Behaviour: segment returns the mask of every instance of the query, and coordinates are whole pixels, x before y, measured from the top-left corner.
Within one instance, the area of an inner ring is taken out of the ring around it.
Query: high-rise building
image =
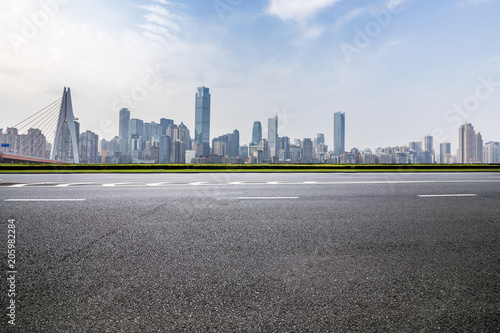
[[[424,163],[429,164],[434,163],[434,158],[433,141],[433,137],[431,136],[425,136],[424,138],[423,147],[423,151],[421,157],[421,163]]]
[[[170,148],[171,144],[170,137],[165,135],[160,136],[159,153],[159,163],[162,164],[166,164],[170,163]]]
[[[290,158],[290,138],[285,136],[280,138],[280,150],[283,150],[283,161],[289,160]]]
[[[257,150],[262,152],[262,161],[267,162],[269,162],[270,156],[268,155],[269,151],[268,139],[262,139],[259,143],[259,150]]]
[[[238,157],[239,155],[239,131],[234,129],[233,133],[229,134],[228,135],[228,142],[227,153],[228,157]]]
[[[314,138],[313,143],[313,149],[314,149],[313,153],[316,157],[317,156],[322,153],[321,148],[322,150],[325,145],[325,138],[323,133],[318,133],[316,138]]]
[[[311,139],[309,138],[304,138],[302,141],[302,160],[306,162],[311,162],[313,159],[313,143]]]
[[[422,163],[422,142],[410,142],[409,145],[409,149],[414,151],[415,153],[415,163]]]
[[[459,132],[459,142],[458,159],[458,163],[466,164],[469,163],[476,163],[482,161],[483,157],[483,151],[482,147],[483,143],[482,138],[480,133],[476,134],[474,128],[471,123],[465,123],[460,127]]]
[[[127,154],[128,150],[128,145],[130,133],[130,111],[126,108],[122,108],[119,112],[119,130],[120,148],[120,152],[122,152],[122,154]]]
[[[252,136],[252,140],[251,145],[258,145],[262,139],[262,129],[261,122],[259,121],[255,121],[253,127]]]
[[[166,135],[166,131],[169,125],[174,124],[174,121],[171,119],[161,118],[160,121],[161,130],[161,134],[159,135]]]
[[[489,142],[484,145],[483,156],[483,163],[493,164],[500,163],[500,143],[498,142]]]
[[[279,149],[278,140],[278,119],[277,114],[275,117],[271,118],[268,119],[268,137],[269,157],[271,158],[276,157]]]
[[[86,132],[81,133],[80,140],[80,157],[81,163],[98,163],[99,161],[98,147],[99,139],[98,135],[88,129]]]
[[[445,162],[446,155],[452,154],[451,153],[451,143],[445,142],[440,144],[440,155],[439,162],[442,164],[446,163]]]
[[[199,141],[203,146],[203,155],[210,155],[210,123],[211,101],[211,96],[209,92],[209,88],[203,87],[198,87],[198,91],[195,98],[195,141]]]
[[[192,149],[192,142],[189,129],[185,126],[183,122],[181,122],[181,123],[176,130],[175,128],[174,131],[173,140],[179,140],[182,142],[184,150],[187,151]]]
[[[144,135],[144,123],[142,120],[133,118],[135,119],[131,119],[129,124],[129,136],[132,134]]]
[[[226,156],[227,154],[227,147],[226,142],[217,140],[216,140],[214,141],[213,142],[213,154],[219,156]]]
[[[334,114],[334,155],[339,156],[345,152],[345,113],[338,112]]]
[[[240,157],[245,160],[249,157],[249,147],[246,145],[244,145],[239,147],[239,157]]]
[[[162,130],[162,129],[161,125],[156,123],[157,122],[152,121],[151,124],[151,128],[150,137],[159,136],[161,136]]]
[[[476,156],[475,160],[478,162],[483,162],[483,142],[482,138],[481,133],[476,133]]]
[[[172,142],[171,163],[178,164],[185,164],[185,151],[183,141],[182,143],[180,140],[176,140]]]

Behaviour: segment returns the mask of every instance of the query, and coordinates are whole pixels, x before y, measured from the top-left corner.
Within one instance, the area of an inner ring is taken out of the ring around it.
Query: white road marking
[[[69,202],[82,201],[86,201],[86,199],[6,199],[5,202]]]
[[[167,184],[169,184],[169,182],[161,182],[159,183],[155,183],[147,184],[147,186],[155,187],[160,186]]]
[[[71,183],[59,184],[54,187],[65,187],[81,185],[94,185],[97,183],[91,182],[85,182],[81,183]]]
[[[43,182],[41,183],[31,183],[17,184],[9,186],[9,187],[18,188],[28,186],[43,185],[47,185],[56,184],[53,182]]]
[[[417,196],[423,198],[438,197],[470,197],[479,196],[476,194],[444,194],[440,195],[419,195]]]
[[[299,199],[299,197],[238,197],[239,200],[276,200],[293,199]]]
[[[62,184],[55,182],[33,183],[29,183],[9,185],[12,188],[37,187],[52,185],[52,187],[64,188],[67,187],[76,187],[80,185],[88,186],[107,187],[123,186],[124,187],[141,187],[172,186],[211,186],[252,185],[367,185],[400,184],[443,184],[447,183],[452,184],[463,184],[467,183],[471,184],[490,183],[500,183],[500,179],[490,179],[488,180],[408,180],[364,181],[316,181],[280,182],[276,181],[262,182],[249,182],[239,181],[224,183],[195,182],[187,183],[160,182],[147,184],[135,182],[111,183],[104,183],[102,184],[93,182],[81,183],[66,183]]]

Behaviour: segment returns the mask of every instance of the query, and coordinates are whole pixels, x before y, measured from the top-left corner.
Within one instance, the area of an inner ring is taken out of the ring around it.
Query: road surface
[[[3,274],[7,275],[7,242],[8,220],[13,218],[16,232],[15,297],[4,296],[2,327],[13,332],[337,332],[353,331],[374,332],[496,332],[500,326],[500,173],[376,174],[357,173],[353,174],[137,174],[1,175],[0,198]],[[16,301],[16,326],[9,325],[6,308],[11,298]],[[2,290],[8,290],[7,280],[3,279]]]

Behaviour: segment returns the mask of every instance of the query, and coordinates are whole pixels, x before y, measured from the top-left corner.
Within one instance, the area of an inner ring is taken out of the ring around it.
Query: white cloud
[[[151,5],[144,5],[138,7],[147,12],[142,16],[147,23],[138,26],[144,31],[144,35],[154,41],[162,43],[166,43],[170,40],[176,40],[179,33],[181,33],[181,25],[183,18],[181,14],[174,14],[169,7],[176,6],[183,6],[180,4],[162,0],[149,0],[157,4]]]
[[[276,16],[285,21],[292,20],[304,25],[319,12],[326,8],[331,6],[340,1],[341,0],[310,0],[306,1],[302,0],[272,0],[266,10],[267,14]]]

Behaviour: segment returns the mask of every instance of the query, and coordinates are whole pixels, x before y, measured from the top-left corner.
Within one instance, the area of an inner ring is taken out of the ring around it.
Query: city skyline
[[[10,147],[16,151],[22,151],[21,155],[38,156],[41,152],[35,152],[39,147],[49,143],[52,147],[51,159],[66,162],[99,163],[102,158],[102,163],[245,163],[275,163],[288,161],[294,163],[397,163],[404,164],[411,163],[498,163],[499,143],[491,141],[484,145],[481,133],[476,133],[471,123],[462,124],[459,131],[459,143],[456,156],[451,152],[451,144],[447,141],[435,144],[433,135],[424,136],[423,141],[411,142],[407,145],[378,147],[373,156],[372,149],[345,148],[345,113],[339,112],[334,113],[334,148],[329,150],[323,133],[318,133],[314,141],[310,138],[294,139],[294,146],[288,136],[278,136],[279,120],[277,114],[268,120],[268,139],[261,139],[258,145],[254,142],[263,136],[260,121],[254,121],[251,142],[240,145],[240,137],[239,130],[212,139],[212,145],[200,142],[206,133],[210,133],[210,106],[211,96],[207,87],[198,87],[195,100],[195,128],[199,128],[193,139],[187,126],[182,122],[178,126],[173,119],[161,118],[159,124],[154,121],[146,122],[137,118],[131,118],[131,111],[123,107],[119,113],[119,133],[109,142],[104,139],[98,142],[100,136],[90,130],[80,132],[80,126],[73,114],[70,88],[64,87],[63,97],[59,101],[58,122],[53,143],[46,140],[45,135],[54,135],[33,125],[27,133],[18,136],[16,127],[7,127],[7,133],[16,133],[13,138],[0,132],[3,139],[13,143]],[[79,158],[80,152],[85,157]]]
[[[432,135],[436,144],[447,141],[457,148],[456,132],[467,120],[482,130],[485,142],[497,140],[500,98],[500,46],[493,42],[498,24],[495,14],[500,8],[499,2],[457,0],[444,3],[395,0],[374,1],[368,5],[362,1],[319,0],[312,2],[265,0],[233,2],[217,7],[214,2],[190,1],[111,1],[65,2],[56,0],[44,2],[6,0],[0,4],[2,24],[0,79],[8,83],[0,93],[4,114],[1,127],[13,126],[19,115],[27,116],[35,112],[45,103],[59,97],[61,85],[72,86],[74,114],[80,118],[82,129],[88,129],[109,140],[118,130],[115,118],[120,109],[126,107],[141,119],[169,118],[187,124],[194,134],[192,104],[193,87],[206,86],[212,90],[211,131],[217,134],[239,129],[242,142],[250,142],[253,121],[265,121],[278,113],[281,134],[293,138],[314,137],[317,132],[324,133],[329,146],[333,146],[333,129],[327,120],[335,109],[348,112],[349,120],[346,124],[346,144],[359,149],[381,147],[418,140],[424,135]],[[115,19],[111,21],[106,19],[111,13]]]

